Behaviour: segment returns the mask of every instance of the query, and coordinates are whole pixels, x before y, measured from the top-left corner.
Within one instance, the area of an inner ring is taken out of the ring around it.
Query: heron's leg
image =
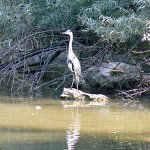
[[[78,84],[76,84],[77,89],[78,91]]]
[[[72,79],[71,89],[72,89],[74,81],[75,81],[74,76],[73,74],[73,81]]]
[[[74,81],[75,81],[73,76],[73,80],[71,85],[71,89],[72,89]]]

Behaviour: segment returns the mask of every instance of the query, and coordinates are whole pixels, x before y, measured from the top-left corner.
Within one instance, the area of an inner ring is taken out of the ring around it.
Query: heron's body
[[[80,82],[81,78],[81,67],[80,63],[78,59],[74,53],[72,49],[73,35],[73,33],[69,30],[68,30],[65,32],[62,33],[70,36],[69,45],[68,52],[67,61],[68,67],[73,74],[73,80],[72,84],[71,88],[72,87],[74,82],[76,83],[77,87],[78,90],[78,86]]]

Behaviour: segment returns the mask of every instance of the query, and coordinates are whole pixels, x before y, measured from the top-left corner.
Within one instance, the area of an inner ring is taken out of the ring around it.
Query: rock
[[[133,65],[128,64],[121,62],[122,63],[117,62],[113,62],[111,63],[102,63],[102,65],[100,67],[96,66],[92,66],[92,67],[88,69],[86,76],[85,76],[87,83],[89,83],[92,87],[97,85],[101,86],[105,85],[105,87],[112,88],[117,84],[121,83],[124,87],[129,85],[125,85],[124,83],[133,82],[139,78],[140,78],[140,69]]]
[[[65,67],[61,64],[54,64],[56,63],[52,64],[47,67],[47,71],[45,72],[43,77],[43,81],[49,81],[63,76],[64,74],[64,69]]]

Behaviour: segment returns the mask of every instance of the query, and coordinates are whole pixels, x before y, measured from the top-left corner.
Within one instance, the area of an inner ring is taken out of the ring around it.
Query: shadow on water
[[[0,122],[0,149],[5,150],[72,150],[124,150],[128,149],[133,150],[150,150],[150,112],[148,108],[146,111],[124,107],[120,101],[111,102],[105,106],[78,107],[73,107],[72,102],[63,102],[59,100],[47,99],[40,99],[16,98],[1,96],[0,99],[0,115],[1,113]]]

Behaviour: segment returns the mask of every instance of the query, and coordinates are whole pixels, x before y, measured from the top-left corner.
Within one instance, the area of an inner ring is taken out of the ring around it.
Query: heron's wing
[[[74,70],[75,78],[76,83],[79,83],[81,79],[81,66],[79,61],[77,57],[75,57],[72,61],[73,66]]]
[[[73,71],[74,73],[74,66],[72,61],[70,60],[72,59],[68,59],[67,62],[68,66],[72,73]]]
[[[75,80],[77,84],[80,82],[81,78],[81,66],[79,61],[77,57],[73,54],[71,55],[69,55],[67,61],[68,66],[70,70],[74,75]]]
[[[81,74],[81,66],[79,61],[77,57],[75,57],[72,62],[74,65],[74,70],[77,74]]]

